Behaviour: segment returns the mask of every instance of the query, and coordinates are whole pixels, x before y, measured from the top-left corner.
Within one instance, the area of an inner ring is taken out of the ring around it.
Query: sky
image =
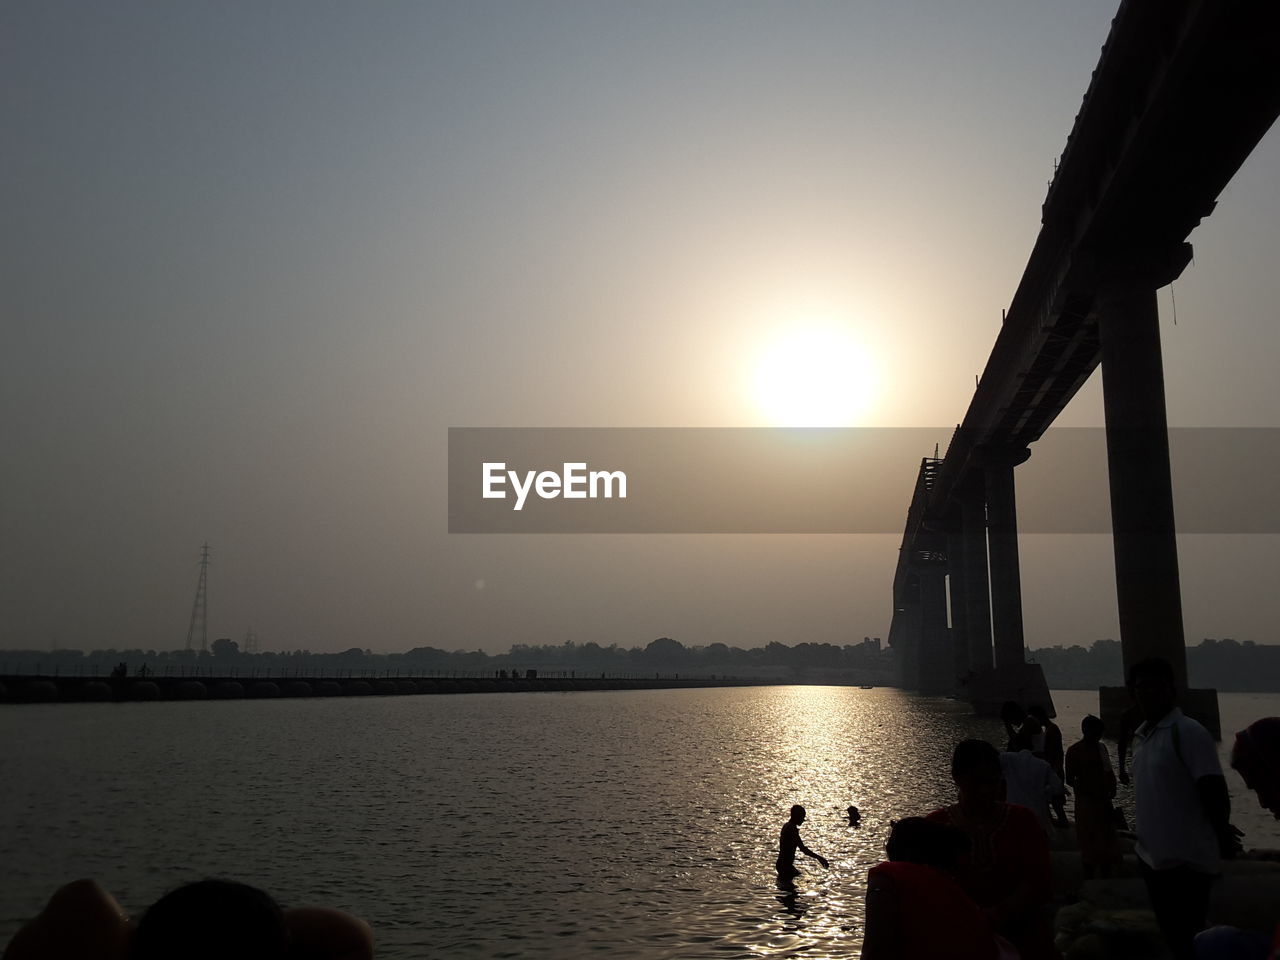
[[[514,642],[643,645],[662,635],[693,645],[858,641],[887,634],[899,534],[449,534],[446,437],[449,427],[761,427],[808,416],[839,425],[936,429],[902,470],[903,519],[916,466],[962,417],[1038,232],[1040,206],[1116,8],[1111,2],[642,2],[94,3],[11,0],[0,9],[0,445],[0,648],[184,646],[203,543],[209,542],[208,638],[256,633],[262,649],[508,649]],[[1169,418],[1178,427],[1280,427],[1276,252],[1280,250],[1280,144],[1272,130],[1191,237],[1196,260],[1160,297]],[[1026,642],[1035,648],[1118,636],[1109,537],[1025,534],[1021,542]],[[1277,642],[1276,535],[1180,537],[1186,636]],[[785,365],[796,387],[821,377],[807,366],[848,348],[857,401],[779,413],[758,385]],[[1058,422],[1099,426],[1102,394],[1097,373]],[[1035,452],[1017,482],[1035,484]]]

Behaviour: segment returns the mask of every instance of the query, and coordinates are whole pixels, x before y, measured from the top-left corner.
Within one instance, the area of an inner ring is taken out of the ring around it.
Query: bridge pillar
[[[991,580],[992,627],[994,642],[995,665],[997,670],[1019,669],[1024,662],[1024,643],[1014,481],[1014,466],[1026,461],[1030,454],[1024,447],[1011,450],[984,450]]]
[[[918,690],[925,694],[939,694],[950,693],[955,689],[954,654],[950,647],[946,608],[946,567],[941,562],[922,566],[919,572],[920,582],[920,633]]]
[[[962,559],[965,605],[965,624],[969,669],[976,673],[988,672],[992,667],[992,650],[991,617],[988,572],[986,517],[985,504],[981,495],[971,491],[961,498],[961,512],[963,547]]]
[[[985,669],[975,667],[964,693],[980,716],[997,716],[1002,703],[1009,699],[1024,705],[1042,704],[1052,717],[1054,709],[1041,666],[1025,662],[1013,468],[1029,458],[1029,450],[1020,446],[985,446],[978,451],[983,470],[985,493],[985,524],[982,495],[973,495],[962,500],[965,521],[964,528],[974,566],[966,568],[966,573],[980,565],[984,590],[969,608],[971,632],[973,612],[978,605],[986,617],[987,545],[990,552],[990,607],[985,646],[979,651],[977,641],[971,641],[971,659],[985,664]]]
[[[900,594],[895,597],[895,608],[889,631],[888,644],[897,656],[899,681],[903,689],[918,690],[919,677],[921,621],[920,586],[918,576],[912,573],[907,579]]]
[[[949,587],[949,609],[951,621],[950,639],[954,661],[954,677],[959,678],[965,677],[971,670],[966,617],[966,586],[964,574],[964,538],[962,529],[956,528],[947,532],[947,572]]]
[[[1179,688],[1186,690],[1187,672],[1171,479],[1156,284],[1136,281],[1107,284],[1097,297],[1118,612],[1125,672],[1135,662],[1148,657],[1160,657],[1172,664]]]

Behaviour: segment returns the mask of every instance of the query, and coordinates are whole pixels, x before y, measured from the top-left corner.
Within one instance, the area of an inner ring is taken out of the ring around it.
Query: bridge
[[[988,714],[1006,699],[1051,704],[1040,667],[1025,662],[1014,470],[1095,369],[1101,364],[1119,621],[1125,668],[1150,655],[1170,661],[1184,691],[1187,677],[1156,291],[1176,279],[1192,258],[1187,236],[1214,208],[1217,198],[1280,113],[1280,5],[1266,0],[1124,0],[1119,7],[1042,207],[1041,228],[971,402],[943,457],[922,460],[911,501],[893,585],[894,614],[888,642],[900,652],[903,686],[927,693],[960,695]],[[1207,690],[1184,696],[1184,707],[1217,727],[1216,692]],[[1104,687],[1102,711],[1113,714],[1124,695]]]

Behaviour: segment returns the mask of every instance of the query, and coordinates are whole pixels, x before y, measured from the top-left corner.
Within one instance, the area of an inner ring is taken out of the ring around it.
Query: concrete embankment
[[[1058,907],[1055,920],[1056,943],[1065,960],[1168,960],[1169,955],[1160,935],[1130,839],[1116,877],[1085,880],[1078,851],[1069,848],[1069,842],[1055,842],[1052,857]],[[1224,925],[1271,934],[1277,922],[1276,905],[1280,903],[1280,865],[1274,852],[1258,852],[1223,864],[1222,876],[1213,884],[1208,917],[1210,925]]]
[[[252,699],[296,697],[445,695],[469,693],[534,692],[601,690],[629,690],[747,686],[758,685],[763,681],[739,679],[620,678],[530,678],[526,679],[350,676],[314,677],[160,676],[130,677],[0,676],[0,702],[14,704],[76,702],[108,702],[187,701],[213,699]]]

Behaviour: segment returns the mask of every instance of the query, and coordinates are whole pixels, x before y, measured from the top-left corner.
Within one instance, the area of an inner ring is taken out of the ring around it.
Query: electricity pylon
[[[201,652],[207,652],[207,570],[209,562],[209,546],[206,540],[202,547],[200,569],[186,643],[186,650],[191,651],[198,620],[200,632]]]

